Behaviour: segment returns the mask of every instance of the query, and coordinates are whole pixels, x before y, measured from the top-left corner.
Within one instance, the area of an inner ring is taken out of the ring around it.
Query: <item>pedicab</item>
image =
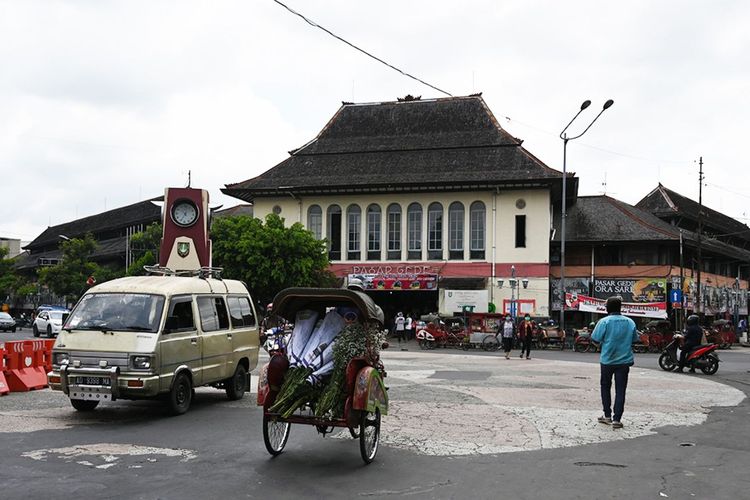
[[[718,344],[720,349],[731,349],[732,344],[737,342],[735,327],[731,321],[723,319],[719,319],[712,322],[710,329],[706,329],[706,334],[707,342]]]
[[[380,347],[387,348],[382,331],[384,316],[382,310],[365,293],[344,289],[289,288],[278,293],[274,299],[274,313],[296,324],[288,346],[273,355],[268,363],[261,368],[258,386],[257,404],[263,407],[263,436],[266,449],[273,457],[282,453],[289,437],[291,424],[313,425],[324,436],[337,428],[346,428],[354,439],[359,439],[361,457],[366,464],[372,463],[376,455],[380,439],[381,416],[388,414],[388,394],[382,379],[387,375],[379,356]],[[307,342],[314,344],[317,332],[338,319],[326,323],[332,316],[341,316],[343,329],[326,343],[306,346],[315,348],[303,357],[299,345],[306,322],[315,326]],[[292,378],[300,370],[309,375],[300,383],[302,396],[285,410],[278,409]],[[319,411],[329,388],[339,392],[340,404],[323,413]],[[351,358],[332,357],[342,352],[350,352],[356,340],[366,346],[364,351]],[[335,367],[326,377],[318,375],[321,370],[314,370],[314,362],[319,362],[323,368],[330,363]],[[339,380],[337,366],[340,359],[344,359]],[[336,350],[337,340],[343,349]],[[305,363],[312,359],[309,369]],[[316,324],[317,317],[325,318]],[[328,353],[331,361],[324,361]],[[370,332],[376,332],[375,336],[370,338]],[[360,333],[362,338],[353,338]],[[313,381],[309,387],[304,385]]]

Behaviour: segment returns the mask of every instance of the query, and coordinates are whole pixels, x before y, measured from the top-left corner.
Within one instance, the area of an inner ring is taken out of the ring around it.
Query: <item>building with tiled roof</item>
[[[301,222],[320,238],[327,238],[332,271],[344,279],[363,278],[386,311],[412,307],[424,312],[436,310],[445,291],[469,288],[486,293],[487,300],[508,311],[512,297],[507,285],[512,274],[529,279],[529,288],[522,291],[521,311],[541,315],[548,314],[549,239],[551,206],[560,201],[562,173],[545,165],[502,128],[480,95],[435,99],[409,98],[393,102],[344,103],[314,139],[292,151],[287,159],[252,179],[228,184],[222,192],[253,204],[256,218],[275,211],[290,223]],[[578,179],[570,173],[569,195],[574,202]],[[504,278],[505,288],[499,288],[497,278]]]
[[[651,212],[610,197],[603,196],[579,196],[568,212],[566,228],[566,285],[580,294],[588,287],[587,294],[604,299],[611,289],[603,285],[597,294],[597,282],[619,282],[623,286],[641,281],[647,287],[654,283],[663,284],[663,296],[668,300],[667,293],[674,288],[679,289],[680,274],[684,277],[683,289],[686,295],[688,309],[693,310],[692,297],[695,293],[698,238],[696,233],[665,221]],[[750,251],[704,235],[700,242],[705,266],[701,277],[704,312],[711,316],[723,316],[736,311],[741,316],[747,315],[748,283]],[[551,276],[560,278],[559,259],[559,231],[555,230],[553,241]],[[554,227],[559,228],[559,214],[555,214]],[[680,248],[682,244],[683,265],[680,269]],[[554,300],[553,308],[559,309],[559,300]],[[553,289],[558,289],[558,284],[553,282]]]

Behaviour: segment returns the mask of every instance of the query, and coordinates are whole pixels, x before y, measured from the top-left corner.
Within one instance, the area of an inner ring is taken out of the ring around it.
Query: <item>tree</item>
[[[245,281],[256,299],[264,304],[270,302],[278,291],[291,286],[310,287],[334,287],[335,277],[328,269],[329,262],[324,241],[319,241],[299,223],[295,223],[290,227],[285,227],[283,219],[275,214],[269,214],[264,221],[248,216],[229,216],[215,219],[210,230],[213,243],[213,265],[224,268],[223,277]]]
[[[144,266],[153,265],[159,263],[159,253],[162,235],[162,224],[155,222],[147,226],[144,231],[134,234],[130,241],[131,251],[134,257],[132,264],[128,267],[126,275],[130,276],[145,275]]]
[[[57,295],[65,297],[66,302],[76,302],[86,289],[88,276],[93,276],[100,281],[105,281],[117,272],[102,268],[90,260],[98,245],[91,234],[86,234],[85,238],[75,238],[62,242],[61,246],[63,255],[62,261],[56,265],[41,269],[39,273],[40,282],[48,287]]]

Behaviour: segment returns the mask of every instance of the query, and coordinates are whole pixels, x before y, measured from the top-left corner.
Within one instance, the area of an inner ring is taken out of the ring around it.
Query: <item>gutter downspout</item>
[[[490,302],[494,303],[494,291],[496,279],[496,250],[497,232],[496,223],[497,201],[497,196],[499,193],[499,188],[496,187],[495,191],[492,196],[492,252],[491,275]]]

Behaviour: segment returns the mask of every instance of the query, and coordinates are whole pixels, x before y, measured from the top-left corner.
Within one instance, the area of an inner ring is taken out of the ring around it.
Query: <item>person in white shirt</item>
[[[410,314],[407,314],[405,324],[405,331],[406,339],[410,341],[413,337],[413,320]]]
[[[405,333],[405,319],[402,313],[399,311],[394,321],[395,325],[395,329],[396,335],[399,345],[401,345],[402,340],[406,341],[404,337]],[[407,350],[402,347],[401,350]]]

